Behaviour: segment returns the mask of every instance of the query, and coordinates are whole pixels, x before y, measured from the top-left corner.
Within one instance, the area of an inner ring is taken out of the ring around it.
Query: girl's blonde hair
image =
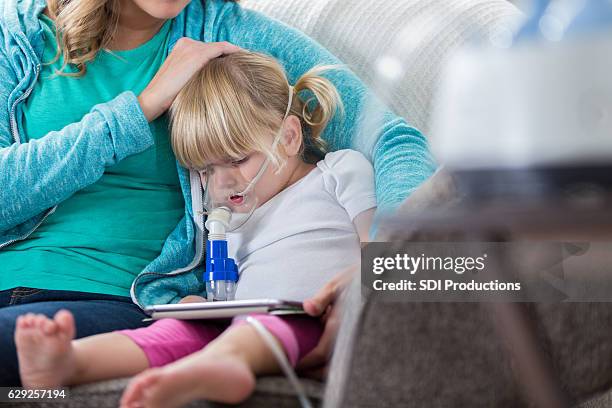
[[[282,125],[289,100],[290,87],[284,70],[276,60],[263,54],[242,51],[212,60],[194,76],[178,95],[170,109],[172,147],[179,162],[185,167],[199,169],[214,160],[239,160],[248,152],[256,151],[266,154],[278,170],[284,163],[277,149],[273,151],[270,140],[260,135],[276,135]],[[341,100],[335,87],[321,73],[333,67],[314,67],[299,78],[293,88],[294,94],[289,114],[299,118],[303,132],[302,157],[311,162],[320,158],[325,153],[325,144],[321,137],[322,132],[337,110],[342,111]]]
[[[47,0],[49,16],[55,21],[56,31],[57,53],[55,57],[50,63],[54,62],[63,56],[63,64],[58,73],[67,76],[83,76],[86,72],[86,63],[94,59],[100,50],[108,49],[112,43],[118,27],[121,0]],[[72,73],[64,71],[68,65],[74,66],[78,72]],[[237,2],[239,0],[224,0]]]

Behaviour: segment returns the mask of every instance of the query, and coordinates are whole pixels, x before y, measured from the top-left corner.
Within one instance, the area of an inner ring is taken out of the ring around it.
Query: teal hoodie
[[[22,103],[29,95],[38,78],[45,38],[38,17],[46,6],[45,0],[2,0],[0,4],[0,157],[0,250],[14,242],[25,239],[54,211],[56,205],[77,191],[97,181],[106,168],[129,156],[149,148],[154,140],[134,93],[124,92],[108,102],[97,105],[78,122],[35,140],[27,141],[23,135]],[[327,75],[339,90],[346,112],[344,117],[336,117],[328,126],[323,136],[331,150],[351,148],[363,152],[374,164],[379,212],[391,211],[421,183],[432,174],[435,166],[429,152],[426,140],[420,132],[389,111],[375,98],[371,96],[356,76],[347,70],[338,70]],[[291,84],[312,66],[323,64],[339,64],[338,60],[318,44],[298,31],[256,12],[243,8],[237,3],[220,0],[194,0],[172,21],[168,53],[182,36],[208,42],[227,41],[249,50],[265,53],[276,57],[285,68]],[[132,299],[140,306],[177,302],[188,294],[204,294],[205,288],[202,282],[202,262],[205,244],[204,216],[202,209],[202,193],[198,174],[179,167],[179,178],[186,205],[184,216],[167,239],[159,256],[140,273],[132,285]],[[362,126],[360,118],[364,118],[366,109],[382,113],[382,119],[376,127]]]

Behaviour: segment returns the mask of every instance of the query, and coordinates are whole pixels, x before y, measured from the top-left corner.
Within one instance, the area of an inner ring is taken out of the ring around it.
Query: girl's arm
[[[410,126],[401,118],[391,112],[377,99],[371,95],[359,79],[347,69],[331,71],[327,76],[334,83],[341,95],[345,110],[344,121],[338,114],[327,128],[323,136],[332,150],[351,148],[361,152],[374,164],[378,207],[382,211],[392,210],[418,186],[433,173],[435,166],[425,137],[416,129]],[[206,2],[207,26],[204,31],[212,33],[210,41],[228,41],[247,49],[269,54],[278,59],[285,68],[292,83],[311,67],[323,64],[340,64],[339,60],[317,43],[300,32],[257,12],[244,9],[237,4],[211,0]],[[372,112],[377,112],[378,125],[366,129],[361,120]]]
[[[194,295],[189,295],[187,296],[182,298],[178,303],[194,303],[205,302],[208,300],[205,298],[200,296]]]
[[[357,232],[359,236],[360,242],[365,243],[369,242],[369,234],[373,221],[376,208],[372,208],[359,214],[353,219],[353,223]]]

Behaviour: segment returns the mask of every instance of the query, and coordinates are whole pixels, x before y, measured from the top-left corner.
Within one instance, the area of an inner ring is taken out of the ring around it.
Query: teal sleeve
[[[94,106],[79,122],[71,124],[59,131],[51,132],[41,138],[22,143],[15,143],[10,124],[9,110],[5,108],[0,110],[0,187],[0,231],[5,231],[58,204],[79,190],[97,181],[102,175],[106,167],[113,165],[125,157],[142,151],[153,145],[153,138],[147,121],[134,94],[130,92],[124,92],[108,102]],[[0,98],[5,98],[10,92],[10,85],[5,82],[0,85]],[[6,61],[0,61],[0,77],[3,70],[7,70]]]
[[[345,111],[344,119],[338,114],[327,128],[323,136],[332,151],[349,148],[360,151],[372,162],[375,170],[376,193],[379,212],[391,211],[418,186],[433,174],[436,166],[428,148],[427,140],[418,130],[408,125],[405,120],[393,113],[368,91],[362,82],[348,69],[334,70],[326,75],[336,86],[342,98]],[[290,82],[294,83],[306,71],[316,65],[341,64],[341,62],[320,45],[299,31],[257,12],[245,9],[234,3],[210,1],[207,6],[207,16],[215,15],[209,28],[213,41],[227,41],[253,51],[262,52],[277,58],[286,69]]]

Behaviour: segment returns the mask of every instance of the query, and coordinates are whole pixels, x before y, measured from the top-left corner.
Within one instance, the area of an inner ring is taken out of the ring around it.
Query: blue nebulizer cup
[[[239,275],[237,266],[234,260],[228,256],[228,247],[225,232],[231,217],[231,211],[226,207],[220,207],[213,210],[208,216],[206,223],[206,227],[209,232],[206,246],[206,269],[204,275],[204,282],[206,283],[207,301],[221,301],[234,300]]]

